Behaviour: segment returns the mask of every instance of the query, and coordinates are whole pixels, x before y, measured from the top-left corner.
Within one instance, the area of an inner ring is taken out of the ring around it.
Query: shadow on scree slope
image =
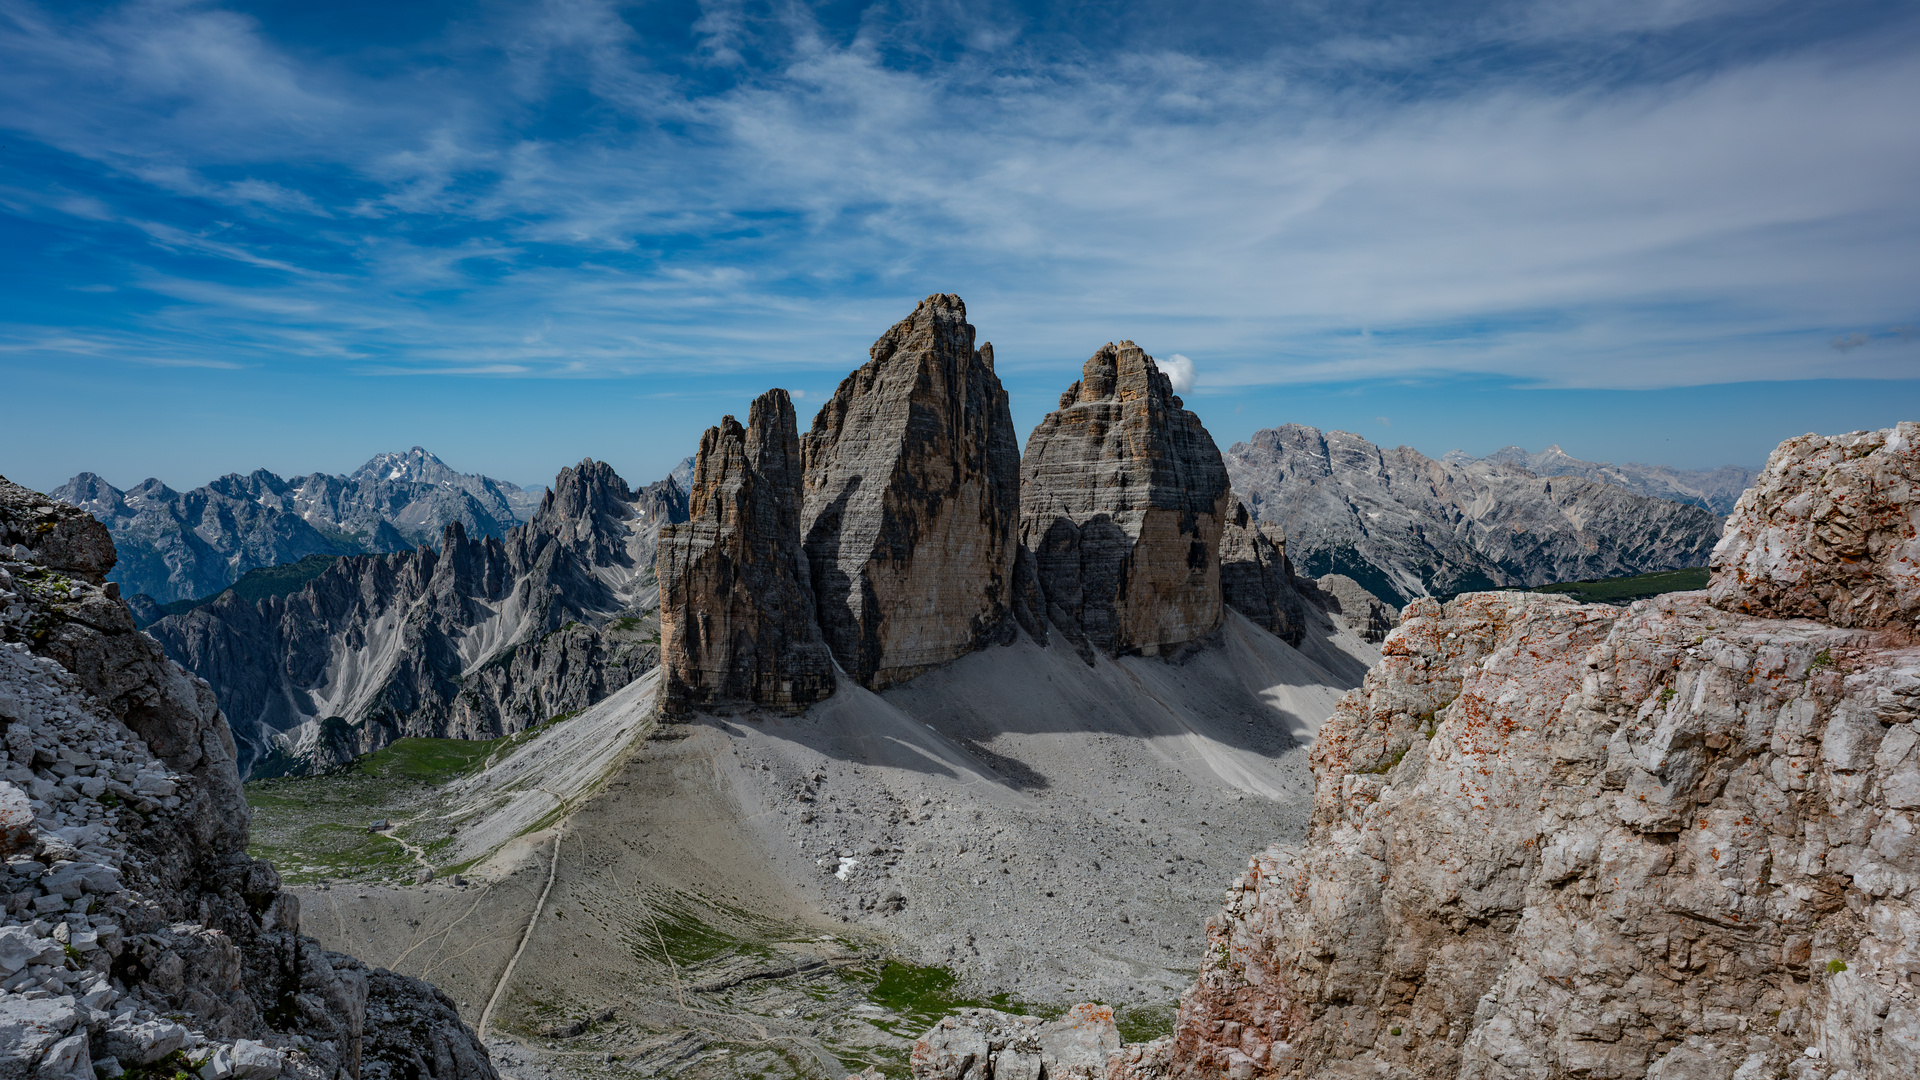
[[[1336,674],[1231,610],[1218,641],[1176,663],[1157,658],[1097,656],[1092,667],[1060,644],[1043,648],[1022,632],[1011,645],[990,647],[876,694],[843,677],[836,695],[793,718],[749,709],[717,713],[703,721],[726,727],[734,716],[747,717],[769,737],[799,743],[827,757],[861,765],[890,767],[952,778],[981,777],[1018,790],[1039,791],[1051,786],[1045,770],[1009,752],[1001,737],[1104,736],[1173,744],[1193,740],[1257,770],[1306,745],[1341,695],[1364,675],[1367,645],[1353,638],[1335,657],[1347,669]]]

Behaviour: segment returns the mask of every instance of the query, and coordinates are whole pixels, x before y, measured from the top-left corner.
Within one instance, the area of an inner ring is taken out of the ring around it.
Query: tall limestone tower
[[[689,498],[689,521],[661,528],[657,559],[661,616],[662,716],[678,719],[695,708],[727,704],[752,704],[796,712],[831,695],[835,686],[832,661],[815,622],[808,568],[800,542],[801,478],[799,441],[794,410],[786,390],[774,389],[754,400],[745,429],[730,415],[702,436]]]
[[[802,440],[805,463],[804,537],[821,631],[844,672],[872,689],[884,688],[964,655],[1007,632],[1016,557],[1019,508],[1019,455],[1006,394],[994,371],[991,345],[975,348],[975,331],[958,296],[936,293],[872,345],[870,361],[844,379]]]
[[[1035,556],[1050,623],[1085,649],[1152,655],[1214,632],[1223,618],[1219,554],[1222,531],[1233,502],[1222,456],[1195,414],[1187,410],[1151,357],[1129,340],[1104,346],[1083,365],[1083,377],[1062,395],[1059,409],[1045,417],[1028,438],[1021,479],[1021,539]]]

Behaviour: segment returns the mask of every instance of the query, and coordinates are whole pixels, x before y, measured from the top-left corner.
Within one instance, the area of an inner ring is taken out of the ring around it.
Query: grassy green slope
[[[1577,602],[1623,603],[1671,592],[1699,590],[1707,587],[1710,575],[1708,568],[1700,567],[1655,572],[1601,580],[1561,583],[1534,588],[1533,592],[1570,594]]]

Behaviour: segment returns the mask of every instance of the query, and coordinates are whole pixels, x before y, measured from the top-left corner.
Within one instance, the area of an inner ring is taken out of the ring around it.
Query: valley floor
[[[910,1041],[951,1006],[1021,991],[1031,1012],[1093,999],[1115,1004],[1137,1038],[1163,1027],[1198,965],[1205,919],[1250,853],[1303,833],[1311,790],[1304,749],[1321,720],[1378,654],[1352,635],[1328,631],[1296,650],[1235,615],[1217,643],[1177,663],[1136,657],[1087,665],[1068,649],[1027,641],[978,653],[880,695],[851,685],[799,717],[741,713],[654,728],[652,677],[494,757],[483,771],[394,800],[399,843],[365,872],[304,887],[304,926],[329,946],[438,984],[496,1041],[504,1073],[838,1076],[867,1062],[902,1075]],[[299,802],[295,785],[337,781],[278,782],[256,828],[271,834]],[[378,884],[404,875],[408,860],[432,865],[442,876],[425,885]],[[306,878],[347,869],[339,861],[310,863]]]

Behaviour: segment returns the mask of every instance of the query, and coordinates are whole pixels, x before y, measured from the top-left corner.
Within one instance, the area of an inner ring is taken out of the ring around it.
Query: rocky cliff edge
[[[1321,730],[1314,751],[1316,810],[1306,843],[1254,855],[1209,928],[1207,955],[1171,1038],[1115,1055],[1111,1077],[1186,1076],[1809,1078],[1889,1079],[1920,1074],[1920,646],[1912,632],[1914,424],[1883,432],[1789,440],[1735,510],[1709,592],[1665,595],[1626,611],[1510,592],[1413,603],[1382,649],[1386,657]]]
[[[159,1078],[193,1072],[203,1080],[421,1080],[495,1080],[487,1054],[446,997],[430,986],[325,950],[299,931],[299,906],[269,865],[246,856],[248,818],[227,727],[206,684],[167,660],[153,640],[137,631],[114,586],[102,584],[114,558],[106,529],[82,512],[0,479],[0,852],[5,858],[4,920],[0,920],[0,1080],[93,1080],[97,1076]]]

